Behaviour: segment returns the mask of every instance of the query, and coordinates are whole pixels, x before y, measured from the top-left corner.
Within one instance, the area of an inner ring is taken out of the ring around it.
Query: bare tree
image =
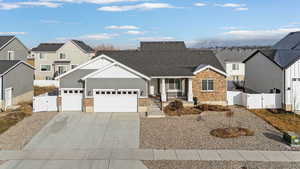
[[[96,47],[94,49],[97,51],[105,50],[109,51],[114,50],[120,50],[112,45],[108,44],[99,44],[101,45],[96,45]]]

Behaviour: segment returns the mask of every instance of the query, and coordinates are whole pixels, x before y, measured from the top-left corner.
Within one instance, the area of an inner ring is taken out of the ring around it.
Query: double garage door
[[[106,90],[96,89],[93,94],[94,96],[94,112],[137,112],[138,110],[138,90]]]
[[[138,112],[138,90],[126,90],[122,89],[118,90],[111,90],[95,89],[93,94],[94,98],[94,112]],[[61,90],[62,102],[62,111],[82,111],[83,109],[83,89],[63,89]]]

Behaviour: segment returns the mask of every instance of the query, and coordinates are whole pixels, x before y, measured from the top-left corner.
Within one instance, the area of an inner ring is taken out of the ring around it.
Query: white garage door
[[[97,112],[137,112],[138,110],[138,90],[100,90],[96,89],[98,90],[94,90],[94,111]]]
[[[296,110],[300,110],[300,78],[293,78],[292,85],[293,83],[292,91],[293,95],[292,93],[292,105],[294,105],[294,109]]]
[[[62,99],[62,111],[82,111],[83,90],[81,89],[62,89],[61,93]]]

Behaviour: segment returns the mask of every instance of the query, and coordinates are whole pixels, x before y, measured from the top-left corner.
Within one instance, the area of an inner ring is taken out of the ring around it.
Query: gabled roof
[[[94,49],[82,41],[76,40],[70,40],[83,50],[88,53],[96,51]]]
[[[157,51],[174,50],[185,50],[187,49],[185,43],[182,41],[162,41],[160,42],[141,42],[140,45],[140,50],[143,51],[153,51],[153,50]]]
[[[130,67],[139,72],[150,77],[167,76],[194,76],[193,71],[201,64],[210,65],[220,70],[225,72],[219,61],[211,50],[193,50],[187,49],[185,50],[162,50],[164,51],[156,50],[152,50],[146,51],[138,50],[104,51],[98,51],[96,56],[103,54],[125,65]]]
[[[64,43],[40,43],[42,44],[38,44],[40,45],[32,49],[32,51],[39,51],[50,52],[54,52],[56,51],[64,45]]]
[[[300,49],[300,31],[298,32],[292,32],[290,33],[285,37],[274,45],[273,48],[276,49],[280,50],[283,49],[288,50],[295,49],[297,49],[295,48]]]
[[[218,58],[222,65],[225,70],[226,67],[226,63],[229,62],[242,62],[247,58],[253,54],[257,49],[242,49],[236,48],[234,49],[219,49],[215,50],[216,57]]]
[[[283,50],[269,49],[267,50],[258,50],[245,60],[243,61],[244,63],[247,62],[247,61],[258,53],[262,53],[262,54],[273,62],[280,67],[284,69],[288,67],[292,64],[299,59],[300,59],[300,50]]]
[[[2,74],[8,70],[19,62],[21,61],[19,60],[0,60],[0,74]]]
[[[14,36],[0,36],[0,49],[6,44],[10,41],[16,37]]]

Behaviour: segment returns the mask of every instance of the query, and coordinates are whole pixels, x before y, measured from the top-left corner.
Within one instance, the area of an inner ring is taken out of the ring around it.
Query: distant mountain
[[[271,46],[279,40],[280,39],[261,39],[237,40],[223,40],[214,39],[210,40],[200,40],[190,47],[195,48],[206,48],[225,47],[237,47],[242,46],[240,47],[253,46]]]

